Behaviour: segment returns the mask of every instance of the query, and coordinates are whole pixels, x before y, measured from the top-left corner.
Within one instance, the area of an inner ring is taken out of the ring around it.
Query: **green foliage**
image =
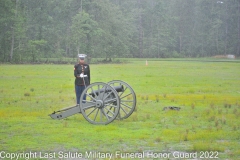
[[[35,62],[37,59],[38,58],[42,56],[39,54],[43,53],[40,51],[42,51],[42,47],[47,43],[45,40],[31,40],[29,41],[28,42],[28,47],[27,45],[28,49],[28,52],[30,57],[32,57],[32,62]]]
[[[230,0],[219,3],[220,1],[211,1],[203,0],[195,1],[183,0],[179,1],[173,0],[162,1],[156,0],[83,0],[42,0],[38,1],[24,0],[1,0],[0,5],[0,61],[5,62],[9,61],[18,63],[20,62],[37,61],[38,58],[58,58],[67,57],[75,58],[77,53],[85,53],[92,57],[109,59],[114,57],[165,58],[200,57],[208,57],[218,55],[234,54],[240,56],[240,16],[239,1],[234,0]],[[33,41],[39,41],[41,40],[46,41],[36,53],[32,53],[29,59],[29,44]]]
[[[77,15],[73,17],[73,23],[71,27],[71,34],[69,38],[71,41],[73,45],[73,46],[77,48],[78,54],[83,53],[87,54],[91,54],[93,46],[91,45],[93,44],[92,39],[97,38],[94,36],[100,36],[102,31],[101,30],[101,29],[97,27],[98,25],[98,23],[91,18],[89,14],[83,11],[83,12],[78,13]]]

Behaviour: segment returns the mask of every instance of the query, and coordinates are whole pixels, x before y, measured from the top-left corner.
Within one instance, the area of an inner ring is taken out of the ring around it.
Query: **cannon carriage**
[[[56,119],[63,119],[67,117],[71,116],[75,114],[81,113],[87,121],[93,124],[105,125],[110,123],[116,119],[125,119],[129,117],[133,112],[136,106],[136,95],[134,91],[130,85],[125,82],[118,80],[114,80],[107,83],[99,82],[93,83],[86,87],[82,94],[80,98],[80,104],[72,107],[64,108],[58,111],[54,111],[50,116],[51,118]]]

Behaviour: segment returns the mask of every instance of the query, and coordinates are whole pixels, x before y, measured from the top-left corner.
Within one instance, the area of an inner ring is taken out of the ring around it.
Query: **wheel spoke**
[[[102,88],[104,88],[104,91],[102,95],[101,99],[103,99],[104,94],[106,91],[107,86],[106,85]],[[99,92],[99,94],[100,94],[100,93]]]
[[[95,104],[95,102],[86,100],[82,100],[82,102],[93,103]]]
[[[99,111],[99,110],[98,108],[96,115],[95,113],[94,121],[95,121]]]
[[[121,100],[121,102],[133,102],[133,100]]]
[[[108,111],[107,112],[106,114],[110,113],[108,112],[112,113],[113,116],[115,114],[111,111],[112,107],[110,109],[106,108],[104,108]]]
[[[89,117],[89,115],[93,113],[97,108],[95,108],[86,116]]]
[[[112,92],[106,94],[109,94],[107,96],[103,98],[103,102],[107,97],[109,97],[110,94],[114,92],[110,91]]]
[[[104,116],[105,115],[107,119],[108,121],[109,119],[109,118],[107,114],[105,113],[104,109],[101,109],[101,110]]]
[[[125,87],[124,91],[118,96],[121,97],[121,96],[127,89],[127,87]]]
[[[122,99],[132,94],[133,93],[130,93],[122,97],[119,98]]]
[[[100,109],[99,108],[100,112],[100,122],[102,122],[102,110]]]
[[[131,109],[133,108],[123,103],[121,103],[121,104],[130,109]]]
[[[108,106],[115,107],[113,108],[117,108],[119,107],[115,105],[108,103],[110,104],[105,104]]]
[[[111,99],[107,101],[105,101],[105,105],[107,103],[111,103],[116,101],[117,99],[118,98],[115,98]]]
[[[87,97],[88,96],[95,101],[98,101],[90,95],[86,93]]]
[[[96,98],[97,96],[95,92],[91,86],[92,93],[95,95]]]
[[[95,107],[95,104],[91,105],[81,108],[84,110],[89,109]]]
[[[98,92],[100,90],[100,86],[99,88],[100,85],[97,85],[98,87]],[[101,93],[97,94],[100,95],[100,94]]]
[[[113,107],[109,107],[111,108],[107,110],[111,110]],[[108,114],[109,111],[106,113]],[[106,104],[106,106],[107,106],[107,105]],[[106,107],[106,109],[107,109],[107,108]]]
[[[121,118],[121,114],[120,110],[118,116],[121,120],[122,116]],[[120,108],[121,108],[121,107],[120,106]]]
[[[122,109],[127,116],[127,112],[122,108],[124,107],[120,107],[120,109]]]

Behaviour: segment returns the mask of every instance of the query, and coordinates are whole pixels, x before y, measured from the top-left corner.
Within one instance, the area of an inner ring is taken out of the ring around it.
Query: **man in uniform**
[[[78,57],[79,63],[74,66],[75,85],[76,101],[78,106],[79,103],[80,105],[80,98],[83,91],[90,83],[90,70],[89,65],[84,62],[86,55],[84,54],[78,54]],[[84,100],[86,99],[86,95],[85,94],[83,98]]]

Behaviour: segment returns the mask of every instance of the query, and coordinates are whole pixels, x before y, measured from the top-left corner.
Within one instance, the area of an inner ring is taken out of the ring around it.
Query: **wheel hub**
[[[96,103],[96,107],[99,108],[103,108],[104,104],[102,100],[97,100]]]

